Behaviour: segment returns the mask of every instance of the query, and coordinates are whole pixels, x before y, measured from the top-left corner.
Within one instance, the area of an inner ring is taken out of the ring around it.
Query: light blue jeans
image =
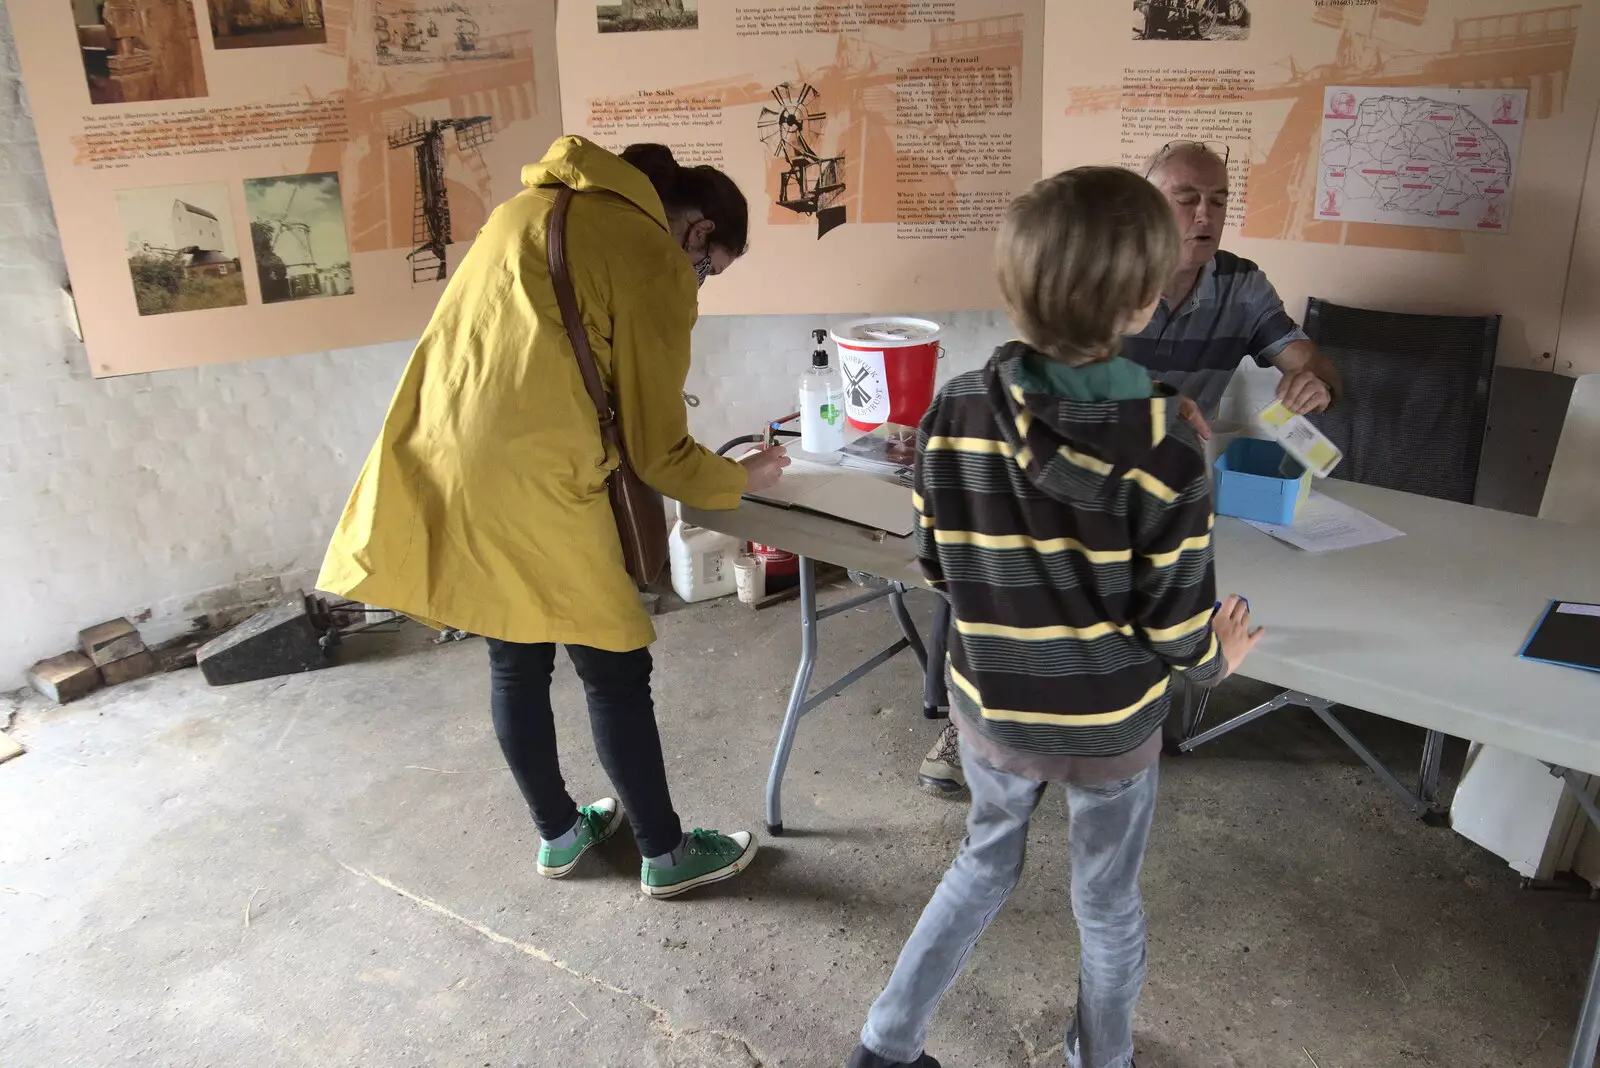
[[[1133,1016],[1146,974],[1146,926],[1138,884],[1157,796],[1158,768],[1154,766],[1129,779],[1088,786],[1067,786],[1072,904],[1080,935],[1080,974],[1076,1015],[1064,1037],[1067,1068],[1130,1068],[1133,1054]],[[993,769],[962,741],[961,754],[971,797],[967,836],[903,949],[888,984],[871,1009],[861,1035],[862,1045],[893,1062],[913,1062],[920,1054],[940,998],[960,972],[981,934],[999,911],[1022,874],[1030,819],[1048,784]]]

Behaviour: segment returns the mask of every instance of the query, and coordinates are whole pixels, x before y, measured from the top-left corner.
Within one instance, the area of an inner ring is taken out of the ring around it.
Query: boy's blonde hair
[[[1179,263],[1181,240],[1172,211],[1163,195],[1149,181],[1121,167],[1079,167],[1042,180],[1010,205],[996,240],[996,259],[1000,285],[1008,310],[1026,342],[1043,353],[1070,365],[1107,360],[1119,350],[1123,329],[1130,316],[1154,302]]]

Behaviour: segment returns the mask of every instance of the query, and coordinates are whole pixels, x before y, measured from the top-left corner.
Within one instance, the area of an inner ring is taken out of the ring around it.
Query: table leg
[[[1561,778],[1566,787],[1580,807],[1595,826],[1600,830],[1600,808],[1585,788],[1582,775],[1570,769],[1547,765],[1553,774]]]
[[[901,631],[924,673],[927,671],[929,660],[928,654],[905,604],[904,597],[906,587],[901,583],[896,582],[891,587],[889,595],[891,607]]]
[[[1442,758],[1446,735],[1439,731],[1429,729],[1426,733],[1419,777],[1418,797],[1432,807],[1437,804],[1438,782],[1441,770]]]
[[[944,596],[936,594],[936,601],[929,639],[927,660],[924,673],[924,716],[928,719],[943,719],[949,717],[949,701],[945,670],[952,611],[951,604]]]
[[[1182,730],[1184,740],[1191,738],[1200,729],[1207,711],[1212,692],[1211,687],[1199,687],[1184,680],[1182,684],[1184,688],[1184,717]],[[1195,690],[1199,691],[1197,697]]]
[[[783,832],[781,801],[782,781],[791,752],[799,720],[803,714],[817,655],[817,603],[814,561],[802,556],[798,561],[802,638],[801,655],[772,763],[766,793],[766,826],[769,834],[779,837]]]
[[[1415,816],[1433,824],[1445,817],[1443,813],[1437,813],[1430,802],[1411,793],[1387,767],[1362,743],[1349,730],[1332,712],[1333,702],[1297,693],[1295,703],[1309,708],[1357,755],[1382,782],[1398,795]]]
[[[1566,1068],[1594,1068],[1597,1055],[1600,1051],[1600,944],[1597,944],[1596,955],[1591,967],[1569,1058]]]
[[[1592,962],[1566,1068],[1594,1068],[1600,1049],[1600,943],[1597,943],[1596,955]],[[1551,774],[1561,779],[1569,792],[1592,823],[1600,829],[1600,808],[1590,796],[1580,775],[1570,769],[1546,763]]]
[[[1189,753],[1199,746],[1263,716],[1293,703],[1296,696],[1291,690],[1285,692],[1198,735],[1182,740],[1178,747],[1181,753]]]

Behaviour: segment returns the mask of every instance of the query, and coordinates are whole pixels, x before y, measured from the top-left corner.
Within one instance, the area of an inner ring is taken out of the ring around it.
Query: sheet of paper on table
[[[880,478],[855,469],[796,460],[785,471],[777,486],[758,494],[745,494],[749,499],[785,507],[794,507],[834,517],[900,537],[908,536],[913,529],[914,515],[910,489],[891,479]]]
[[[1293,524],[1289,526],[1246,520],[1250,525],[1280,540],[1309,552],[1319,552],[1351,548],[1404,536],[1403,532],[1331,497],[1313,491],[1301,507]]]

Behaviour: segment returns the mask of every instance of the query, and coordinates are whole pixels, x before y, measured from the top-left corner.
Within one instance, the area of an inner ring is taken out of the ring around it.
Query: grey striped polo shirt
[[[1290,344],[1308,337],[1287,313],[1274,287],[1255,263],[1220,249],[1204,268],[1189,298],[1175,314],[1163,298],[1146,329],[1124,339],[1121,354],[1150,370],[1152,377],[1195,399],[1208,419],[1214,419],[1230,380],[1245,356],[1253,356],[1259,365],[1266,367]]]

